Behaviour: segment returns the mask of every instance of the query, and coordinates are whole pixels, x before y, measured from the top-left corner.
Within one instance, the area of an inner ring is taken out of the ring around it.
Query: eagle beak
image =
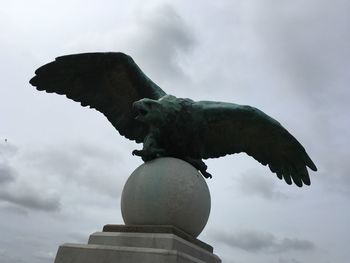
[[[138,103],[140,102],[137,101],[133,103],[132,106],[133,111],[136,112],[137,111]]]
[[[144,117],[148,112],[145,106],[142,102],[138,101],[137,101],[132,104],[132,109],[133,111],[136,115],[135,119],[140,121],[144,119]]]

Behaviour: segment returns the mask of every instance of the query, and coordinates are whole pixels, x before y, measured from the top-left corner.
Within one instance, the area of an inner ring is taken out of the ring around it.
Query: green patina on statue
[[[310,181],[307,166],[316,172],[316,167],[301,144],[284,128],[275,120],[256,108],[229,103],[206,101],[196,102],[190,99],[177,98],[173,95],[168,95],[145,75],[130,57],[122,53],[87,53],[59,57],[54,61],[43,66],[36,70],[36,75],[30,81],[37,89],[64,95],[73,100],[102,112],[119,132],[123,136],[138,143],[143,142],[143,150],[133,150],[133,155],[141,156],[145,162],[163,156],[180,158],[188,162],[198,169],[205,178],[211,177],[202,159],[215,158],[236,153],[244,152],[253,157],[263,165],[268,165],[271,171],[277,174],[278,178],[285,180],[288,185],[294,182],[297,186],[310,185]]]

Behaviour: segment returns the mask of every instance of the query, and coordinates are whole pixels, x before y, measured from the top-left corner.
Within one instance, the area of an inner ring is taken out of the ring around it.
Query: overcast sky
[[[300,188],[287,185],[259,163],[243,154],[207,161],[213,179],[207,181],[212,196],[212,209],[208,224],[199,238],[213,246],[216,254],[226,263],[301,263],[308,262],[331,263],[347,263],[350,257],[350,208],[350,160],[348,151],[350,144],[349,120],[350,110],[350,48],[350,2],[346,0],[281,0],[160,1],[72,0],[2,0],[0,12],[0,90],[0,262],[5,263],[44,263],[53,262],[58,246],[66,242],[86,242],[89,234],[101,230],[104,224],[122,224],[120,198],[123,185],[130,174],[143,161],[131,155],[131,150],[142,147],[119,135],[103,115],[60,96],[37,91],[27,83],[37,68],[60,55],[93,51],[119,51],[129,54],[150,78],[168,93],[197,100],[217,100],[252,105],[275,118],[301,142],[319,169],[316,173],[310,171],[312,186]]]

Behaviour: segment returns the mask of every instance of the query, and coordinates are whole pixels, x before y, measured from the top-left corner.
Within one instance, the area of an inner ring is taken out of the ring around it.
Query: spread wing
[[[271,171],[277,174],[278,178],[285,180],[289,185],[293,182],[300,187],[304,184],[310,185],[310,180],[306,166],[315,171],[318,170],[301,144],[284,128],[275,120],[256,108],[227,103],[213,102],[204,102],[197,102],[197,107],[201,109],[206,125],[203,135],[203,148],[202,152],[203,158],[213,158],[236,153],[244,152],[251,156],[264,165],[268,165]]]
[[[65,95],[70,99],[81,103],[82,106],[89,106],[103,113],[121,135],[137,142],[142,142],[147,130],[145,125],[135,120],[135,116],[132,110],[132,103],[143,98],[158,99],[167,94],[147,77],[130,57],[122,53],[85,53],[58,57],[54,61],[43,66],[35,71],[36,76],[31,79],[29,82],[39,90],[44,90],[50,93],[55,93]]]

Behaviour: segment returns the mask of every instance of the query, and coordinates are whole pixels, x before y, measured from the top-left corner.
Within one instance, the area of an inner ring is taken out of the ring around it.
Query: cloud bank
[[[313,250],[315,248],[315,244],[309,240],[305,240],[296,238],[278,238],[274,235],[270,233],[255,231],[249,230],[251,231],[241,231],[234,233],[221,232],[216,234],[214,234],[214,238],[218,241],[223,243],[228,246],[234,248],[238,248],[250,253],[261,252],[266,252],[277,253],[293,251],[305,251],[305,252]]]

